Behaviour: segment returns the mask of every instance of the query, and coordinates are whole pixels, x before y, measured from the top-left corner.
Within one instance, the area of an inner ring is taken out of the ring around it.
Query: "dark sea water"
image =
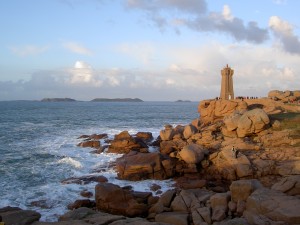
[[[94,191],[95,182],[87,185],[69,184],[61,184],[61,180],[71,177],[77,177],[92,174],[99,168],[105,168],[121,155],[104,153],[100,154],[89,153],[92,149],[75,147],[79,140],[76,138],[83,134],[106,133],[111,137],[124,130],[128,130],[132,135],[141,130],[151,132],[157,137],[164,124],[169,123],[175,125],[184,125],[189,123],[194,119],[198,117],[197,108],[198,103],[194,102],[183,103],[167,102],[115,103],[79,102],[47,102],[21,101],[12,101],[10,102],[0,102],[0,208],[8,205],[35,210],[41,213],[43,221],[55,221],[57,217],[65,212],[67,205],[80,197],[79,192],[86,189],[90,191]],[[111,182],[121,185],[132,185],[135,190],[148,191],[151,184],[156,183],[160,184],[163,190],[168,189],[172,181],[149,181],[135,182],[121,181],[116,179],[116,173],[111,169],[101,173]],[[31,202],[38,202],[36,205]]]

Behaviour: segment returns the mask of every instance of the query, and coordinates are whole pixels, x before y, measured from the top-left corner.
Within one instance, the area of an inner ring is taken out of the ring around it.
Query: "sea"
[[[94,154],[91,148],[76,147],[80,141],[79,136],[106,133],[112,138],[122,131],[127,130],[131,135],[140,131],[152,132],[154,138],[158,137],[165,124],[180,125],[187,125],[194,119],[199,117],[197,110],[198,102],[129,102],[125,103],[79,102],[51,102],[29,101],[2,101],[0,105],[0,208],[8,206],[17,207],[24,209],[34,210],[42,214],[41,221],[57,221],[58,217],[67,211],[67,205],[78,199],[82,199],[79,192],[86,190],[94,193],[95,182],[84,185],[80,184],[62,184],[62,180],[73,177],[80,177],[90,175],[102,175],[108,178],[109,182],[124,186],[131,185],[135,191],[150,191],[151,184],[160,184],[162,192],[172,188],[173,180],[158,181],[152,180],[134,182],[118,180],[116,172],[110,165],[121,155],[108,153]]]

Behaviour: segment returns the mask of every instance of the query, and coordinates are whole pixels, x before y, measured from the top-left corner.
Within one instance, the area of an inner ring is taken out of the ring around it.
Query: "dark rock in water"
[[[136,137],[132,137],[128,132],[129,131],[124,131],[117,135],[115,135],[115,139],[111,141],[110,145],[107,152],[109,153],[113,153],[126,154],[132,151],[148,152],[148,147],[142,139]]]
[[[85,190],[84,190],[80,192],[80,194],[82,197],[91,198],[93,195],[93,193],[89,191]]]
[[[50,204],[46,201],[48,200],[39,200],[37,201],[33,201],[29,204],[32,206],[38,207],[44,209],[49,209],[54,206]]]
[[[83,207],[90,208],[94,208],[96,205],[95,201],[93,201],[89,199],[80,199],[78,200],[77,200],[74,202],[70,204],[69,204],[67,208],[70,210],[77,209]]]
[[[87,184],[93,182],[99,182],[101,183],[106,182],[108,181],[106,177],[102,176],[85,176],[81,177],[76,177],[78,178],[74,177],[68,178],[61,181],[62,184],[73,184],[71,183],[80,184]]]
[[[98,140],[103,139],[108,137],[108,134],[104,133],[100,134],[96,134],[88,135],[82,135],[76,139],[81,139],[94,140]]]
[[[95,102],[142,102],[144,101],[138,98],[112,98],[114,99],[106,98],[96,98],[90,101]]]
[[[151,132],[137,132],[139,133],[135,134],[136,137],[142,139],[144,141],[148,142],[152,140],[153,140],[153,136]]]
[[[41,214],[37,212],[30,210],[22,210],[21,208],[13,207],[8,207],[10,206],[3,208],[0,209],[0,216],[5,225],[24,225],[31,224],[36,221],[39,221]]]
[[[108,146],[109,145],[104,145],[106,146],[101,146],[95,150],[91,151],[90,153],[96,154],[100,154],[104,152],[106,148],[107,150]]]
[[[45,98],[40,101],[42,102],[76,102],[76,101],[75,99],[67,98]]]
[[[91,136],[89,135],[81,135],[81,136],[76,139],[87,139]]]
[[[98,148],[100,147],[100,143],[99,141],[91,140],[87,140],[89,141],[84,141],[79,143],[77,146],[80,147],[87,147],[94,148]]]
[[[157,184],[152,184],[150,188],[151,191],[156,191],[162,188],[161,187],[161,186]]]

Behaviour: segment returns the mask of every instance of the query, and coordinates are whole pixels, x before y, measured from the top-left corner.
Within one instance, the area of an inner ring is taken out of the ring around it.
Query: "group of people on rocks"
[[[238,99],[243,99],[241,100],[246,99],[258,99],[258,97],[250,96],[251,97],[247,96],[246,97],[242,96],[239,96],[235,98]]]
[[[239,96],[234,99],[242,99],[240,100],[249,99],[258,99],[258,97],[250,96],[252,97],[246,96],[247,97]],[[219,100],[223,98],[220,97],[216,97],[215,100]]]

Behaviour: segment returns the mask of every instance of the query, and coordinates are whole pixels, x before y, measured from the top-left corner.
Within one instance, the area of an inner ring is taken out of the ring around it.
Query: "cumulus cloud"
[[[29,45],[26,45],[22,46],[16,46],[10,47],[10,50],[15,54],[22,57],[33,55],[37,55],[42,53],[48,50],[49,48],[49,46],[45,46]]]
[[[83,55],[92,55],[92,51],[89,49],[85,47],[78,43],[74,42],[65,42],[64,44],[63,42],[63,47],[74,53],[80,54]]]
[[[268,28],[260,28],[256,21],[251,21],[245,24],[243,20],[234,16],[231,11],[230,7],[228,5],[224,5],[222,12],[207,12],[206,0],[190,0],[186,1],[176,0],[163,0],[159,1],[137,0],[127,0],[127,7],[131,9],[140,10],[146,13],[147,18],[153,22],[159,29],[163,30],[168,26],[174,28],[176,33],[180,34],[180,27],[184,26],[198,32],[221,32],[229,35],[238,41],[245,41],[255,43],[262,43],[269,39]],[[178,13],[173,13],[175,9]]]
[[[69,69],[68,71],[70,74],[70,83],[73,84],[84,85],[86,84],[94,86],[99,87],[102,85],[102,81],[97,79],[97,78],[93,69],[86,63],[82,61],[76,61],[76,62],[73,68]]]
[[[283,49],[288,52],[294,54],[300,54],[300,43],[299,38],[298,36],[294,34],[294,31],[293,26],[286,21],[282,20],[280,17],[276,16],[272,16],[269,20],[269,26],[270,28],[278,39]]]

